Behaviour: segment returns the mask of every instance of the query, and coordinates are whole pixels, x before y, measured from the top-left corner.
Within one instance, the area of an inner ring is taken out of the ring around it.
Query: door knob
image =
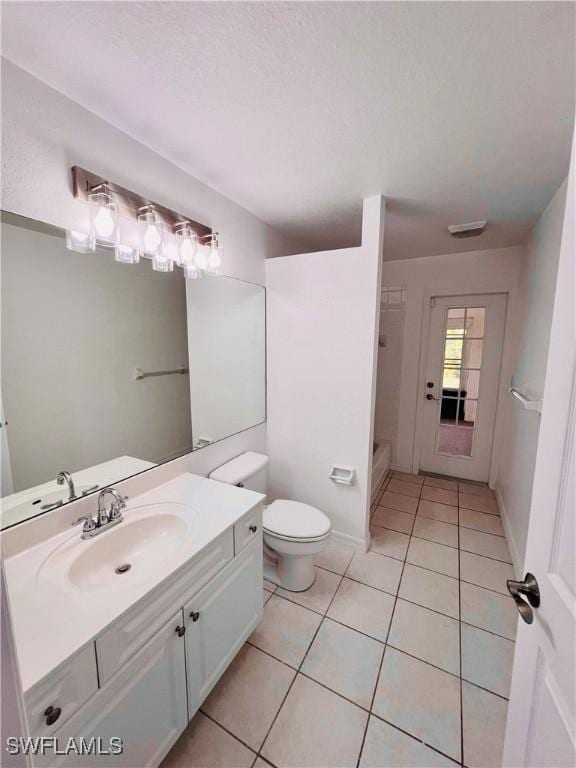
[[[523,620],[528,624],[533,623],[533,608],[539,607],[540,603],[540,592],[538,583],[534,575],[527,572],[523,581],[507,580],[506,584],[509,592],[515,602],[519,613]],[[526,596],[527,603],[522,596]]]
[[[429,393],[425,396],[427,400],[431,401],[432,400],[437,400],[441,399],[436,397],[430,393]]]
[[[192,611],[190,614],[190,618],[191,617],[193,622],[197,622],[200,616],[200,613],[196,611]]]
[[[180,637],[183,637],[185,633],[186,630],[185,627],[181,626],[177,626],[175,629],[176,634]]]

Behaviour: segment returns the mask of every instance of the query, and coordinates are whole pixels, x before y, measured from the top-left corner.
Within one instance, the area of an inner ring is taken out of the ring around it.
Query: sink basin
[[[61,586],[70,586],[81,591],[90,591],[121,588],[132,585],[147,577],[157,566],[168,559],[171,553],[183,543],[188,533],[188,524],[185,518],[177,514],[179,506],[186,511],[185,505],[172,503],[164,505],[156,512],[154,506],[141,515],[130,519],[139,509],[130,510],[130,517],[109,530],[90,540],[80,540],[80,533],[50,554],[42,564],[38,572],[38,581],[59,582]]]

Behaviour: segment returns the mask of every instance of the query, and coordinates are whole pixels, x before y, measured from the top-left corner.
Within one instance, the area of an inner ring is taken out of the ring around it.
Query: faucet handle
[[[83,532],[85,533],[94,530],[96,527],[96,523],[92,517],[91,513],[87,513],[74,520],[71,524],[73,526],[77,525],[83,522]]]

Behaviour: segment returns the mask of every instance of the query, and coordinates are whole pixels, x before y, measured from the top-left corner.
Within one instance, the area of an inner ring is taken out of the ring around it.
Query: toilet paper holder
[[[333,465],[330,472],[329,477],[335,483],[348,486],[354,485],[355,477],[355,469],[353,468],[340,465]]]

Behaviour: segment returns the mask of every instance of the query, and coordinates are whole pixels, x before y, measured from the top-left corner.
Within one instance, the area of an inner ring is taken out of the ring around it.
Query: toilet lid
[[[277,500],[264,509],[263,521],[264,529],[279,536],[295,539],[310,539],[322,537],[330,531],[331,526],[330,519],[322,512],[316,508],[306,504],[289,500]]]

